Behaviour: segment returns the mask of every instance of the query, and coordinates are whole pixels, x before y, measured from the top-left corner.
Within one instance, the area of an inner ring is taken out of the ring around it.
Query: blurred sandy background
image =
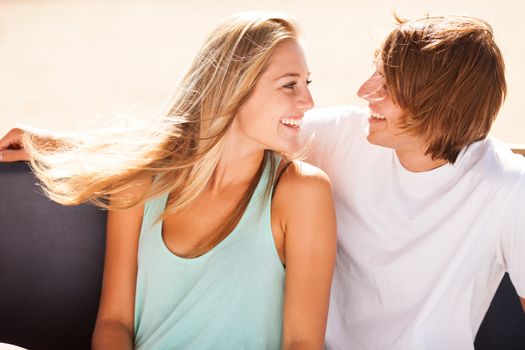
[[[244,10],[267,10],[287,12],[296,18],[301,25],[313,79],[312,90],[317,106],[340,104],[364,104],[354,95],[360,84],[372,71],[372,52],[391,27],[393,10],[404,18],[425,14],[465,14],[480,17],[490,22],[506,61],[509,92],[507,100],[493,129],[493,135],[509,143],[525,143],[525,114],[521,111],[525,98],[525,27],[524,23],[525,1],[497,0],[443,0],[423,1],[409,0],[385,1],[326,0],[322,1],[277,0],[257,1],[244,0],[211,1],[114,0],[110,1],[66,0],[0,0],[0,134],[16,123],[25,123],[56,130],[69,130],[95,125],[117,113],[151,114],[156,112],[169,96],[208,33],[222,17]]]

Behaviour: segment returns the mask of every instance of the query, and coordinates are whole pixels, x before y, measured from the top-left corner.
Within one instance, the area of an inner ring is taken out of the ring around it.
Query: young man
[[[359,89],[358,95],[369,103],[370,111],[364,112],[349,108],[334,108],[314,111],[307,117],[306,128],[316,133],[309,161],[326,171],[333,182],[338,220],[338,255],[332,290],[327,337],[327,349],[472,349],[476,333],[505,271],[509,273],[519,295],[525,298],[525,158],[512,153],[508,147],[487,135],[506,94],[503,60],[488,24],[478,19],[458,17],[428,17],[399,23],[386,39],[376,59],[376,71]]]

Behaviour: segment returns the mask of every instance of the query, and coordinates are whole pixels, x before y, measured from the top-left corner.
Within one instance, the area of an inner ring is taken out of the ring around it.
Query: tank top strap
[[[275,155],[266,159],[266,163],[258,183],[244,214],[249,216],[251,212],[256,211],[260,215],[267,211],[270,212],[271,200],[278,175],[279,165],[282,159],[279,155]]]
[[[143,219],[141,232],[145,232],[155,226],[157,220],[162,213],[165,209],[169,195],[170,194],[166,192],[156,197],[150,199],[145,202],[144,209]]]

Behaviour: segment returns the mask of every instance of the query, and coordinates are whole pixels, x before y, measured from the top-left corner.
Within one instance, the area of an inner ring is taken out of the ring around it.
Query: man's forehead
[[[379,73],[383,74],[384,70],[383,62],[381,58],[376,56],[374,59],[373,63],[376,69]]]

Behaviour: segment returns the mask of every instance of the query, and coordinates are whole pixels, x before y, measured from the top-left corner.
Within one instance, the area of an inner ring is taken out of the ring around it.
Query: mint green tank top
[[[279,349],[281,342],[285,273],[276,249],[271,229],[271,200],[264,194],[269,175],[270,167],[268,162],[246,210],[235,229],[222,241],[210,251],[199,257],[190,259],[182,258],[172,253],[165,245],[161,231],[162,223],[152,224],[165,208],[168,194],[159,197],[146,202],[138,250],[138,268],[135,303],[135,349],[196,349],[200,350],[211,349]]]

